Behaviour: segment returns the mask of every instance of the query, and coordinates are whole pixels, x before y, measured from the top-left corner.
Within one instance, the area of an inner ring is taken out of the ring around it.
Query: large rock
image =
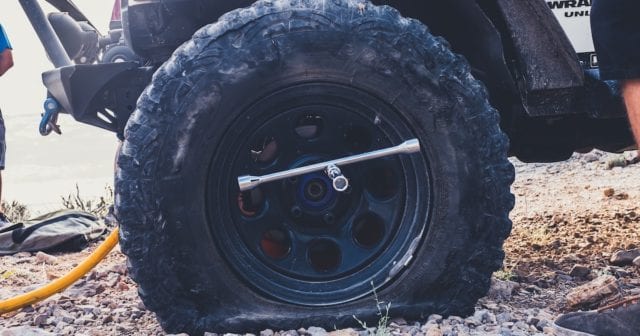
[[[312,326],[307,329],[307,333],[311,336],[325,336],[328,334],[326,330],[324,328],[316,327]]]
[[[581,265],[574,265],[571,270],[569,274],[572,277],[577,278],[581,278],[579,279],[585,278],[591,273],[591,269],[587,266]]]
[[[260,336],[272,336],[274,335],[274,331],[270,329],[266,329],[260,332]]]
[[[347,329],[338,330],[329,332],[328,335],[331,336],[357,336],[359,335],[358,332],[351,328],[347,328]]]
[[[36,257],[36,263],[40,264],[43,263],[51,265],[57,264],[58,262],[58,258],[54,256],[47,254],[43,252],[37,252]]]
[[[21,327],[16,327],[4,329],[0,329],[0,336],[54,336],[54,334],[48,332],[37,328],[25,326],[19,326]]]
[[[487,293],[487,297],[494,300],[507,300],[511,298],[513,292],[521,286],[517,283],[512,281],[505,281],[494,278],[492,278],[491,286],[489,292]]]
[[[625,266],[632,265],[635,258],[640,257],[640,249],[631,249],[633,250],[618,251],[611,256],[610,263],[616,266]]]
[[[426,336],[442,336],[443,334],[442,330],[440,328],[437,324],[430,324],[427,328],[423,328],[423,330]]]
[[[570,308],[587,307],[596,306],[598,303],[619,293],[619,286],[614,276],[610,275],[603,275],[581,286],[574,288],[567,296],[567,304]]]

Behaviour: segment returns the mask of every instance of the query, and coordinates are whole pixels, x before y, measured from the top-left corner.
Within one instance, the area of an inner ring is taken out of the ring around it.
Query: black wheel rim
[[[269,94],[245,108],[224,137],[210,168],[207,198],[212,233],[232,269],[249,284],[266,295],[291,303],[307,305],[323,305],[347,302],[371,293],[372,289],[388,284],[404,268],[400,263],[408,263],[425,230],[430,207],[430,182],[427,159],[421,154],[388,157],[340,167],[351,183],[350,189],[342,193],[333,190],[330,179],[320,172],[263,185],[251,191],[240,193],[235,179],[243,174],[260,175],[391,146],[417,136],[401,114],[383,101],[360,89],[335,83],[306,83],[293,85]]]

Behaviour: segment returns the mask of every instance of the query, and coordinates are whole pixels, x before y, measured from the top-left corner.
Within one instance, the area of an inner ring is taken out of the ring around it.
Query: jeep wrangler
[[[121,231],[121,250],[128,256],[130,273],[139,286],[140,297],[168,332],[243,331],[263,328],[296,329],[302,325],[336,328],[378,319],[377,302],[389,302],[391,315],[419,320],[433,313],[467,315],[489,288],[492,273],[501,267],[504,256],[502,246],[511,229],[509,213],[515,202],[509,188],[515,176],[509,155],[531,163],[565,160],[575,151],[621,151],[634,145],[616,82],[601,81],[589,29],[590,0],[376,0],[117,0],[110,33],[102,35],[70,0],[46,0],[62,12],[45,15],[36,0],[20,0],[55,68],[42,75],[48,94],[40,130],[45,135],[58,130],[57,114],[69,113],[77,120],[115,133],[122,141],[115,174],[115,208]]]

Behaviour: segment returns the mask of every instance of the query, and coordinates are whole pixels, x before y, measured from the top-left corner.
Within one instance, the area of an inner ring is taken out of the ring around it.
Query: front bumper
[[[115,132],[123,139],[124,128],[129,117],[135,108],[137,99],[150,81],[154,70],[150,67],[139,67],[136,63],[130,62],[87,65],[74,65],[62,67],[43,73],[43,82],[48,90],[50,96],[56,99],[62,108],[63,112],[71,114],[77,121]]]

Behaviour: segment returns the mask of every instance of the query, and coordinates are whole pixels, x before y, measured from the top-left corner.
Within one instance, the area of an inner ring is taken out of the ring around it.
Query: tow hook
[[[399,145],[364,153],[324,162],[318,163],[261,176],[244,175],[237,178],[240,191],[247,191],[255,188],[262,184],[285,179],[323,170],[332,180],[334,189],[339,192],[343,192],[347,190],[349,186],[349,181],[342,173],[339,167],[359,162],[400,154],[412,154],[420,151],[420,144],[418,139],[412,139],[406,141]]]
[[[48,136],[52,131],[60,135],[61,134],[61,130],[59,125],[57,125],[58,115],[61,109],[60,105],[56,99],[50,97],[45,100],[44,107],[44,112],[41,121],[39,125],[39,131],[42,136]]]

